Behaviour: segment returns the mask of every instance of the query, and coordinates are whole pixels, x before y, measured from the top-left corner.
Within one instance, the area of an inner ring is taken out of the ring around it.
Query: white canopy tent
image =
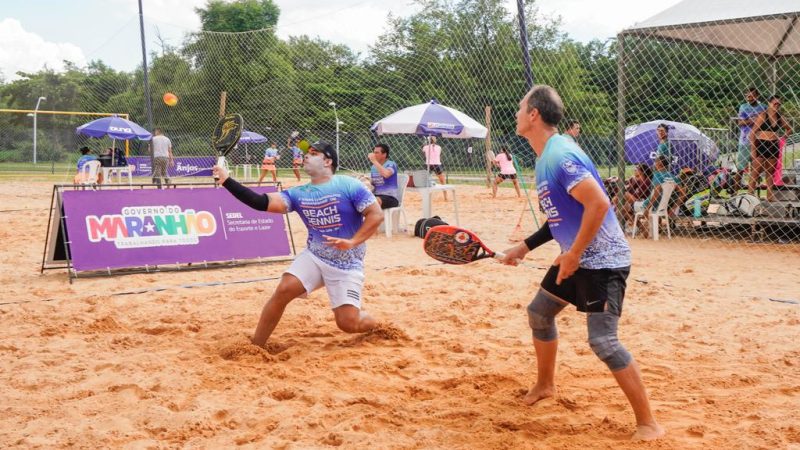
[[[800,2],[793,0],[685,0],[668,9],[623,31],[623,35],[639,35],[705,44],[712,46],[772,57],[792,56],[800,54]]]
[[[800,56],[800,0],[685,0],[621,32],[617,37],[618,53],[617,57],[618,71],[617,99],[618,139],[617,147],[619,179],[623,181],[625,169],[624,138],[625,120],[626,68],[625,38],[629,36],[665,42],[688,43],[742,53],[766,61],[771,70],[767,76],[774,92],[778,76],[775,63],[782,58]]]

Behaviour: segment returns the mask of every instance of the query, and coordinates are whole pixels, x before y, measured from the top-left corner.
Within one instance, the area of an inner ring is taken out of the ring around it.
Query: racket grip
[[[493,256],[494,258],[500,260],[504,259],[506,255],[504,253],[500,252],[495,252]]]
[[[219,156],[217,160],[217,164],[216,165],[226,170],[228,169],[225,157],[223,156]],[[214,178],[215,181],[219,180],[219,177],[215,175]]]

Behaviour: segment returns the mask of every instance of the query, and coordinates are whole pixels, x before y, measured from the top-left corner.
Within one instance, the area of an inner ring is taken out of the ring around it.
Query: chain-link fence
[[[219,113],[221,91],[227,94],[226,111],[242,113],[247,128],[277,143],[282,158],[277,163],[280,175],[291,172],[291,155],[286,142],[294,130],[308,139],[338,140],[342,169],[364,173],[371,167],[365,155],[379,139],[391,146],[391,157],[403,171],[424,169],[423,137],[411,135],[376,136],[368,130],[375,121],[405,107],[434,99],[491,126],[489,144],[483,140],[440,140],[448,183],[486,183],[486,150],[507,147],[516,158],[524,181],[531,184],[535,157],[525,141],[515,135],[515,113],[526,86],[516,13],[497,1],[430,2],[413,16],[389,19],[386,31],[365,54],[357,54],[344,45],[305,37],[280,40],[271,29],[236,33],[202,32],[188,35],[182,46],[152,53],[148,66],[154,125],[164,129],[179,157],[212,156],[209,138]],[[748,140],[740,146],[740,109],[750,86],[762,93],[751,108],[762,108],[771,93],[781,94],[780,114],[794,130],[799,124],[800,59],[778,58],[643,33],[627,33],[616,39],[578,43],[567,38],[557,21],[540,16],[532,2],[525,5],[532,70],[536,82],[555,86],[565,102],[567,118],[581,122],[582,133],[576,141],[592,157],[603,177],[636,178],[635,163],[651,165],[659,143],[655,127],[640,139],[647,148],[631,148],[623,129],[641,124],[670,122],[666,148],[673,154],[667,171],[678,183],[667,210],[673,236],[728,238],[738,243],[761,241],[798,243],[800,208],[796,185],[800,151],[800,136],[791,133],[784,141],[779,158],[759,158],[759,165],[773,173],[776,162],[783,163],[776,188],[763,177],[748,194],[749,165],[740,163],[751,153]],[[49,109],[127,113],[133,121],[147,127],[142,72],[118,72],[97,62],[86,69],[71,68],[63,74],[46,73],[1,86],[3,107],[20,109],[46,94]],[[98,149],[112,144],[74,136],[74,128],[88,120],[84,116],[38,116],[39,161],[70,166],[80,144]],[[31,117],[0,113],[0,170],[18,170],[31,168]],[[640,203],[653,194],[651,179],[641,181],[648,186],[628,198],[617,190],[628,229],[632,228]],[[260,164],[267,143],[240,145],[231,156],[232,164]],[[775,34],[783,22],[763,22],[760,34]],[[172,108],[159,100],[165,92],[175,93],[180,101]],[[146,146],[131,140],[128,153],[143,156]],[[678,136],[684,124],[697,130],[697,137]],[[784,126],[775,135],[759,134],[764,140],[788,134]],[[737,40],[760,39],[759,34],[741,34]],[[638,228],[653,233],[643,217]],[[695,35],[703,36],[703,25],[694,26]]]

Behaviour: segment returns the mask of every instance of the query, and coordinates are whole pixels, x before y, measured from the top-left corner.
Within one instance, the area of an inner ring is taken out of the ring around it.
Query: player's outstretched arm
[[[247,187],[242,185],[230,177],[226,169],[219,166],[214,166],[213,169],[214,176],[219,179],[222,186],[243,203],[256,210],[283,214],[287,212],[287,208],[280,194],[275,193],[263,194],[259,194]]]

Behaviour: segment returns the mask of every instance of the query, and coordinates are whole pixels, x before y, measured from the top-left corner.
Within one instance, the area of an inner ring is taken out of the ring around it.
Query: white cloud
[[[378,37],[387,31],[387,19],[390,12],[397,16],[407,16],[420,9],[415,6],[410,6],[401,1],[377,1],[359,2],[355,0],[347,1],[332,1],[322,5],[312,0],[296,0],[291,2],[283,0],[275,2],[282,8],[276,34],[282,38],[301,35],[318,36],[323,39],[339,44],[345,44],[355,51],[365,54],[369,46],[375,43]]]
[[[353,50],[364,53],[387,28],[387,16],[390,12],[396,16],[407,16],[419,10],[419,6],[407,0],[330,0],[324,3],[317,0],[273,0],[282,9],[277,34],[282,38],[306,34],[350,46]],[[594,39],[604,39],[615,36],[625,28],[642,21],[676,4],[681,0],[664,0],[659,3],[649,3],[638,0],[611,0],[601,5],[585,0],[538,0],[537,5],[542,16],[552,18],[560,16],[562,20],[562,28],[571,38],[584,42]],[[506,0],[506,7],[511,14],[516,14],[516,0]]]
[[[40,36],[34,33],[26,31],[18,20],[8,18],[0,21],[0,42],[4,43],[0,49],[0,70],[7,81],[20,78],[16,75],[16,71],[35,72],[45,67],[60,71],[64,69],[63,61],[68,60],[80,66],[86,66],[87,62],[82,49],[72,43],[63,43],[47,42]]]

